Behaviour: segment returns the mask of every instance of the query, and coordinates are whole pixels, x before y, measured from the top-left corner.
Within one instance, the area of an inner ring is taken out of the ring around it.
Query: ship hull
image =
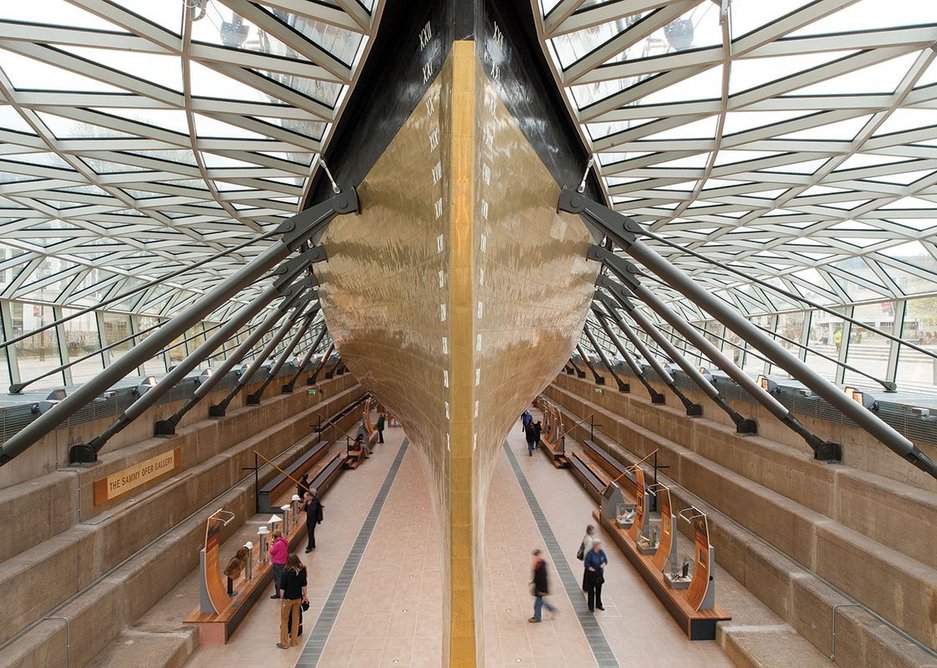
[[[510,106],[485,57],[491,49],[473,40],[456,40],[439,52],[446,53],[411,112],[357,186],[361,215],[336,219],[322,238],[329,260],[317,266],[320,298],[330,333],[348,367],[400,421],[427,468],[443,557],[444,665],[474,666],[485,653],[482,642],[484,523],[488,485],[499,448],[521,412],[561,369],[580,336],[597,278],[598,265],[586,259],[591,237],[579,218],[555,210],[560,188],[552,171]]]

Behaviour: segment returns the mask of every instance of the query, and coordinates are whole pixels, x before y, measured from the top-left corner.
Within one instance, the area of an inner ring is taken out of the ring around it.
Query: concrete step
[[[147,438],[126,446],[115,446],[116,437],[102,452],[96,465],[88,467],[63,467],[56,471],[0,488],[0,536],[16,536],[15,540],[0,541],[0,563],[60,533],[73,525],[109,511],[124,501],[126,497],[98,506],[93,503],[93,484],[95,479],[120,470],[150,456],[164,452],[171,444],[183,448],[183,468],[192,467],[250,435],[256,435],[266,430],[282,430],[286,425],[294,429],[296,437],[287,436],[290,441],[298,440],[300,433],[308,432],[308,424],[299,421],[294,428],[291,416],[310,407],[309,394],[298,393],[271,397],[264,402],[264,410],[256,411],[249,408],[232,409],[224,420],[191,420],[170,440],[162,438]],[[321,412],[325,399],[356,384],[349,374],[319,384],[320,391],[316,396],[313,417]],[[166,406],[160,405],[146,413],[137,421],[149,423],[151,432],[154,416],[165,417]],[[220,401],[226,390],[208,395],[203,402]],[[19,457],[3,468],[16,468],[20,463]],[[259,381],[245,388],[250,391],[259,386]],[[268,431],[266,438],[276,437],[275,431]]]
[[[86,664],[86,668],[125,668],[129,666],[145,666],[149,668],[181,668],[198,646],[197,631],[193,628],[184,629],[174,632],[148,632],[128,629],[123,632],[90,662]]]
[[[115,568],[119,570],[135,559],[141,549],[146,553],[154,539],[164,540],[181,521],[184,525],[198,509],[248,476],[251,495],[253,499],[253,478],[246,469],[254,464],[253,449],[287,466],[300,452],[296,442],[284,442],[283,436],[291,433],[289,423],[280,423],[252,436],[193,467],[141,493],[140,497],[126,501],[83,523],[76,525],[0,564],[0,597],[4,599],[6,624],[0,630],[0,643],[6,642],[71,598],[85,596],[88,591],[99,589],[102,580],[108,580]],[[360,393],[359,385],[334,394],[328,398],[329,408],[344,406]],[[307,408],[291,418],[309,432],[308,424],[316,411]],[[199,547],[193,544],[191,558],[197,559]],[[357,419],[353,413],[346,417],[349,426]],[[123,450],[113,456],[126,457]],[[193,534],[199,540],[203,539],[203,534]]]
[[[717,630],[717,640],[731,660],[740,668],[828,668],[833,665],[829,658],[823,655],[802,636],[786,623],[772,626],[751,626],[733,625],[720,624]]]
[[[647,439],[649,444],[661,437],[677,443],[801,505],[836,521],[933,568],[937,568],[937,525],[931,519],[937,515],[937,493],[849,466],[824,464],[816,461],[811,453],[763,437],[738,435],[728,426],[706,419],[688,419],[672,407],[654,406],[638,395],[620,396],[610,399],[603,395],[605,404],[626,404],[631,410],[619,414],[628,416],[629,425],[605,424],[605,431],[619,442],[626,442],[636,437]],[[564,395],[567,406],[581,400],[587,389],[592,398],[592,384],[569,378],[566,387],[554,387]],[[590,400],[588,409],[581,408],[583,416],[594,410],[613,419],[618,415],[610,406],[597,406]],[[882,457],[895,457],[891,452],[884,451]]]
[[[833,605],[864,603],[913,635],[924,645],[935,646],[935,637],[928,610],[937,585],[937,572],[931,569],[735,473],[663,438],[650,439],[640,428],[630,424],[631,438],[625,439],[630,452],[624,451],[616,440],[597,430],[593,439],[630,463],[650,453],[656,446],[661,448],[661,459],[671,466],[666,477],[681,488],[671,491],[679,508],[694,505],[708,512],[719,563],[802,634],[798,614],[815,625],[817,619],[832,619]],[[903,646],[900,632],[865,612],[874,621],[871,627],[859,627],[863,642],[873,637],[872,628],[885,627],[886,642],[874,644],[876,648]],[[604,427],[624,420],[585,401],[586,412],[597,409]],[[822,579],[835,575],[842,585],[852,589],[839,592]],[[847,569],[838,568],[837,558],[848,549],[850,557]],[[923,647],[903,641],[924,653],[915,660],[932,657]],[[880,588],[885,581],[894,587],[886,598]],[[856,575],[848,582],[842,572],[849,569]],[[823,650],[822,638],[809,639]],[[859,613],[852,610],[838,610],[839,615]],[[562,406],[562,395],[550,398]],[[808,598],[799,592],[812,591]],[[918,665],[901,661],[897,665]],[[810,598],[819,600],[805,605]]]

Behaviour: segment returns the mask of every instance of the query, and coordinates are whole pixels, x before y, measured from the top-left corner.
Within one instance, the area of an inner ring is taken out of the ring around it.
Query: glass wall
[[[937,353],[937,296],[908,300],[901,337],[928,351]],[[903,345],[899,348],[896,381],[901,389],[934,393],[937,385],[937,360],[913,348]]]
[[[101,349],[101,341],[98,331],[96,317],[93,311],[73,318],[64,323],[65,339],[70,365],[71,382],[77,384],[83,383],[102,371],[104,367],[102,354],[93,354]],[[62,309],[62,316],[67,317],[75,314],[78,310],[68,309]]]
[[[888,364],[891,344],[887,338],[854,325],[850,333],[847,354],[847,362],[863,372],[879,379],[886,379],[888,375]],[[872,327],[893,335],[895,312],[893,302],[888,301],[854,307],[853,319]],[[876,383],[861,374],[846,369],[844,379],[845,384],[854,384],[867,385]]]
[[[26,381],[49,372],[62,364],[59,352],[59,343],[55,327],[36,333],[13,345],[16,355],[22,380]],[[20,302],[11,302],[12,324],[11,335],[15,337],[27,333],[32,332],[55,320],[52,306]],[[62,371],[51,375],[37,386],[63,385],[65,381]]]

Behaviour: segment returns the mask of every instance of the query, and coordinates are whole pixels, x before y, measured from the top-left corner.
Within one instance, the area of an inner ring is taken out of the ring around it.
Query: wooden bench
[[[624,476],[634,483],[634,475],[629,471],[627,466],[591,440],[585,439],[582,447],[616,479]]]
[[[585,489],[597,502],[601,502],[602,496],[606,485],[593,470],[587,462],[580,458],[579,453],[575,453],[569,458],[570,470],[577,479],[579,479]]]
[[[310,482],[310,487],[315,487],[320,498],[325,491],[329,489],[333,483],[341,474],[343,470],[344,456],[337,452]]]
[[[317,442],[285,469],[285,473],[280,473],[259,489],[257,509],[259,513],[268,513],[277,512],[280,507],[273,502],[280,500],[286,492],[296,487],[294,480],[300,479],[302,475],[311,469],[327,452],[330,446],[330,442],[322,440]],[[317,433],[307,439],[310,444],[318,438]]]

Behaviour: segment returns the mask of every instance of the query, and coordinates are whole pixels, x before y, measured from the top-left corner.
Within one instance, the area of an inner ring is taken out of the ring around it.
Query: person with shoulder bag
[[[287,649],[292,645],[298,644],[299,623],[302,606],[308,604],[307,587],[307,576],[306,569],[296,554],[290,554],[281,578],[281,587],[283,594],[283,598],[281,602],[280,629],[280,641],[276,646],[281,649]]]
[[[604,570],[608,560],[606,555],[602,548],[602,539],[594,538],[592,544],[592,549],[586,553],[583,561],[584,565],[584,572],[582,588],[587,594],[587,601],[590,612],[594,612],[596,608],[604,610],[601,598],[601,592],[604,581]]]
[[[595,529],[594,525],[587,525],[585,534],[583,538],[576,556],[578,560],[582,561],[587,553],[591,551],[594,538]]]

